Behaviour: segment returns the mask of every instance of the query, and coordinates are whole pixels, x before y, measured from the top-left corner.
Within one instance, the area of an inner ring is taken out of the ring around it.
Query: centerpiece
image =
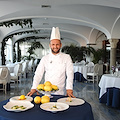
[[[52,83],[49,81],[47,81],[43,84],[39,84],[37,87],[37,91],[50,97],[50,98],[54,97],[50,95],[52,94],[50,93],[54,93],[59,90],[57,86],[57,85],[50,84]]]
[[[113,66],[112,65],[111,70],[112,75],[114,75],[115,71],[115,66]]]

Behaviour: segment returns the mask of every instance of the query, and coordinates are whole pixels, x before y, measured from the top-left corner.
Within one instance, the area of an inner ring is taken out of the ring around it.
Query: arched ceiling
[[[96,38],[99,32],[104,33],[107,38],[105,39],[109,39],[113,38],[118,39],[120,38],[119,30],[120,32],[120,0],[89,0],[4,0],[0,0],[0,23],[6,21],[17,19],[28,19],[28,18],[32,19],[33,24],[33,28],[28,28],[26,25],[23,29],[19,26],[15,26],[15,25],[9,28],[4,26],[0,28],[0,39],[1,41],[6,37],[11,34],[23,31],[36,30],[40,30],[40,32],[36,34],[34,33],[25,34],[19,35],[15,35],[13,39],[14,39],[14,42],[24,37],[31,36],[48,37],[50,36],[51,28],[54,27],[59,27],[61,32],[61,37],[64,39],[69,39],[75,41],[77,41],[81,46],[85,46],[87,44],[94,43],[96,42]]]

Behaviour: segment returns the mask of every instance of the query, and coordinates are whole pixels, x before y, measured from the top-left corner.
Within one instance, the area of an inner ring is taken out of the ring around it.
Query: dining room
[[[16,120],[25,118],[31,120],[38,117],[39,114],[41,119],[45,120],[49,118],[51,119],[92,120],[119,120],[120,116],[119,114],[120,110],[120,85],[119,87],[120,75],[120,21],[119,17],[120,11],[120,0],[111,1],[101,0],[96,1],[94,0],[89,1],[77,0],[72,1],[72,0],[61,1],[57,0],[33,0],[23,0],[19,1],[9,0],[5,1],[0,1],[0,120]],[[35,75],[35,71],[41,71],[40,74],[36,72],[37,75],[41,80],[40,84],[44,84],[47,79],[56,84],[62,83],[62,85],[58,87],[59,90],[63,90],[64,82],[60,79],[66,78],[65,82],[67,95],[73,96],[67,99],[65,95],[51,95],[55,88],[51,88],[52,84],[47,88],[52,92],[49,95],[43,88],[43,91],[36,89],[39,94],[40,102],[42,99],[43,93],[51,98],[47,105],[53,104],[49,109],[41,103],[37,104],[33,101],[37,94],[32,95],[31,92],[32,88],[36,87],[35,83],[39,84],[37,80],[34,84],[33,79],[37,78]],[[25,101],[30,98],[29,103],[31,107],[23,107],[16,110],[15,106],[8,109],[8,104],[17,102],[19,98],[13,102],[11,101],[15,98],[22,95],[25,95]],[[52,35],[53,28],[57,29],[57,36]],[[60,40],[53,44],[51,40]],[[65,76],[60,77],[60,73],[64,73]],[[51,58],[47,57],[52,53]],[[20,112],[21,117],[17,118]],[[27,96],[28,93],[33,96]],[[52,75],[55,71],[56,75]],[[59,78],[57,83],[55,80]],[[66,102],[61,104],[59,102]]]

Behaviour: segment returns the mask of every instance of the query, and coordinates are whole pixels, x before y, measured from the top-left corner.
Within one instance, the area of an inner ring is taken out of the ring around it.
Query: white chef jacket
[[[51,53],[43,57],[40,62],[35,72],[33,83],[33,85],[31,89],[36,89],[42,78],[45,71],[45,81],[49,81],[53,84],[58,86],[59,90],[54,94],[65,95],[66,88],[67,89],[73,89],[73,65],[70,55],[63,53],[62,54],[61,52],[56,55],[55,55]]]

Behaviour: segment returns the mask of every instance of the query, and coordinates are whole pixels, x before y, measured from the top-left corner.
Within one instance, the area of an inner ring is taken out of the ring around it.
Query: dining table
[[[87,80],[87,73],[90,72],[92,73],[93,71],[94,66],[83,65],[75,64],[73,65],[74,71],[74,81],[86,82]]]
[[[118,76],[114,74],[106,74],[102,75],[102,76],[99,83],[100,90],[99,97],[99,102],[102,103],[107,104],[105,105],[110,106],[116,108],[120,108],[120,76]]]
[[[33,100],[32,103],[34,104],[34,107],[30,109],[25,111],[19,112],[8,111],[3,108],[3,104],[4,105],[10,100],[8,99],[6,100],[5,100],[1,102],[0,103],[0,120],[33,120],[37,119],[42,120],[94,120],[92,109],[91,105],[87,102],[85,100],[85,103],[80,105],[70,106],[69,107],[69,108],[63,111],[58,111],[57,113],[53,113],[50,111],[46,111],[40,108],[40,104],[35,104]],[[66,97],[67,96],[59,95],[53,95],[53,98],[50,98],[50,102],[56,102],[58,99]],[[34,100],[34,98],[36,95],[31,96],[33,97]]]

